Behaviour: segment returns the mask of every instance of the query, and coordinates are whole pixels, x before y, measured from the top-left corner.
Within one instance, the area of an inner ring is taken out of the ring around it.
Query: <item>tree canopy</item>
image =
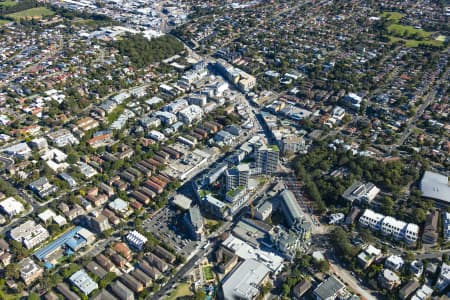
[[[112,42],[112,46],[118,49],[121,55],[129,57],[130,61],[138,67],[144,67],[170,57],[184,50],[183,44],[174,37],[169,35],[166,35],[149,40],[141,34],[137,34],[135,35],[128,35],[118,41]]]

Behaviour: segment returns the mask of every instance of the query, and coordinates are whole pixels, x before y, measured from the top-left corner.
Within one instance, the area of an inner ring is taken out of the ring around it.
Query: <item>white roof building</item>
[[[196,105],[191,105],[181,110],[178,114],[180,118],[181,121],[186,124],[190,124],[197,120],[201,120],[203,115],[203,110],[200,106]]]
[[[404,261],[400,256],[396,255],[390,255],[386,260],[384,266],[389,269],[393,271],[397,272],[403,267],[404,263]]]
[[[280,270],[283,264],[284,258],[272,252],[265,251],[261,249],[257,249],[253,247],[244,241],[231,235],[224,241],[223,241],[222,245],[234,253],[242,259],[247,260],[252,259],[258,261],[266,266],[271,271],[276,273]]]
[[[62,226],[66,224],[67,224],[67,220],[62,216],[60,215],[56,215],[53,219],[53,220],[57,225]]]
[[[443,212],[443,232],[444,238],[446,241],[450,240],[450,213],[447,212]]]
[[[78,161],[78,166],[80,170],[80,171],[85,177],[89,179],[98,174],[98,173],[94,168],[89,165],[85,163],[80,161],[79,163]]]
[[[165,135],[164,134],[160,132],[155,130],[151,130],[149,133],[149,137],[154,140],[158,142],[163,141],[165,139]]]
[[[31,220],[30,220],[16,227],[10,231],[10,237],[14,240],[22,243],[27,249],[31,249],[44,241],[49,237],[49,233],[42,225],[38,224]]]
[[[420,188],[422,192],[423,197],[425,197],[437,200],[446,202],[450,202],[450,185],[448,177],[444,175],[430,171],[426,171],[424,174],[420,183]]]
[[[375,230],[377,231],[381,229],[381,225],[383,218],[384,220],[384,215],[376,213],[372,210],[366,209],[363,214],[359,219],[359,223],[365,227],[369,227],[370,229]]]
[[[249,259],[244,261],[241,265],[234,270],[231,275],[226,277],[222,284],[224,299],[230,300],[247,299],[254,299],[259,293],[259,287],[268,275],[270,271],[266,266],[253,259]]]
[[[362,215],[359,220],[359,224],[365,227],[369,227],[371,229],[375,231],[380,231],[384,235],[391,236],[398,240],[402,239],[409,244],[413,244],[417,241],[419,234],[419,226],[415,224],[410,223],[406,223],[389,216],[385,216],[381,214],[376,213],[369,209],[366,209]]]
[[[28,143],[22,142],[24,143],[19,143],[11,146],[5,149],[3,149],[3,152],[11,156],[16,157],[20,159],[29,159],[27,158],[31,157],[32,151],[28,145],[26,144]]]
[[[56,216],[55,212],[53,210],[49,209],[46,210],[42,212],[43,213],[38,214],[39,219],[46,223],[49,221],[53,220]]]
[[[23,204],[14,198],[13,197],[9,197],[4,200],[0,202],[0,207],[2,211],[10,217],[12,217],[19,214],[24,211],[25,208],[24,208]]]
[[[428,299],[432,296],[433,292],[433,289],[427,285],[425,283],[421,288],[417,290],[411,298],[411,300],[424,300]]]
[[[67,155],[59,149],[54,148],[46,151],[42,154],[41,159],[45,161],[46,161],[47,166],[55,172],[63,171],[69,167],[69,164],[64,162],[66,161]]]
[[[98,284],[90,278],[88,274],[82,269],[73,274],[69,279],[71,283],[77,287],[80,291],[86,295],[88,295],[93,291],[98,288]]]
[[[161,120],[162,123],[167,126],[167,125],[171,125],[175,123],[178,120],[176,115],[170,112],[164,111],[158,111],[153,114],[153,115]]]
[[[126,238],[130,245],[139,250],[141,250],[146,242],[147,242],[147,238],[143,235],[138,232],[139,231],[134,230],[134,231],[129,232]]]
[[[436,290],[439,292],[441,292],[449,285],[450,281],[450,266],[445,263],[443,263],[441,267],[441,271],[437,280],[436,285]]]

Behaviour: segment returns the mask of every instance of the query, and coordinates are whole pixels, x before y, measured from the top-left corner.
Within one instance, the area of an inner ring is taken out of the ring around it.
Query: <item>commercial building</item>
[[[260,170],[261,174],[272,174],[277,172],[278,165],[279,161],[279,148],[275,145],[261,145],[256,151],[256,169]]]
[[[214,216],[218,218],[224,219],[224,218],[228,217],[229,213],[228,206],[223,202],[209,194],[202,196],[201,199],[201,205],[204,210]]]
[[[298,251],[301,251],[302,249],[303,242],[298,234],[290,230],[285,230],[280,227],[274,227],[270,234],[270,239],[273,245],[287,260],[292,261],[295,257]]]
[[[0,208],[2,212],[10,217],[10,218],[15,216],[19,214],[24,211],[25,208],[21,202],[12,197],[9,197],[4,200],[0,202]]]
[[[287,190],[285,190],[279,194],[280,200],[280,207],[286,219],[287,224],[291,227],[296,223],[303,219],[304,215],[302,210],[295,196],[291,191],[286,189]]]
[[[138,250],[142,250],[143,247],[147,241],[147,238],[135,230],[130,232],[129,232],[126,238],[129,244],[133,247]]]
[[[12,239],[23,244],[27,249],[33,248],[44,241],[49,237],[49,233],[42,225],[36,224],[33,220],[29,220],[24,223],[18,226],[11,230],[9,234]]]
[[[24,258],[23,260],[18,263],[19,273],[20,273],[20,277],[24,282],[27,286],[37,279],[41,277],[43,274],[43,268],[42,268],[35,263],[31,258]]]
[[[391,236],[395,239],[399,240],[403,240],[409,244],[413,244],[417,241],[419,233],[419,226],[415,224],[409,223],[409,224],[391,217],[376,213],[370,209],[366,209],[363,214],[359,219],[359,223],[361,226],[368,227],[372,230],[376,231],[380,231],[384,235]]]
[[[59,257],[60,257],[65,253],[72,253],[78,250],[87,245],[92,244],[95,239],[95,235],[94,235],[86,229],[80,226],[74,228],[67,231],[62,235],[44,247],[36,251],[33,255],[39,260],[43,262],[50,263],[56,262]]]
[[[259,288],[267,278],[270,271],[264,264],[252,259],[247,259],[232,272],[232,273],[225,277],[222,283],[222,290],[224,299],[231,300],[254,299],[260,292]]]
[[[334,276],[333,275],[329,277],[324,281],[317,286],[317,287],[313,292],[316,297],[317,300],[332,300],[337,299],[339,295],[343,294],[345,289],[345,285],[338,279]]]
[[[222,59],[218,59],[215,65],[217,69],[226,79],[232,83],[243,92],[248,92],[255,87],[256,83],[256,78],[240,69],[234,67]]]
[[[255,218],[263,221],[267,219],[272,213],[273,209],[273,205],[272,201],[266,201],[262,203],[255,209],[254,216]]]
[[[423,197],[445,202],[450,204],[450,186],[448,177],[444,175],[430,171],[426,171],[423,176],[420,183],[420,187]]]
[[[80,290],[83,294],[88,295],[95,290],[98,289],[98,284],[90,278],[90,276],[82,269],[70,276],[69,281]]]
[[[289,154],[287,153],[294,154],[300,152],[304,150],[305,150],[306,144],[305,140],[303,137],[295,135],[291,135],[289,136],[283,137],[281,140],[280,146],[283,154]]]
[[[226,187],[226,191],[234,190],[238,187],[242,187],[247,188],[249,176],[250,174],[250,169],[249,164],[241,164],[225,171]]]
[[[197,241],[202,240],[204,232],[204,229],[203,218],[201,214],[200,210],[198,206],[195,206],[188,209],[184,216],[184,220],[188,231],[192,239]]]
[[[271,250],[266,250],[259,247],[259,245],[253,246],[247,242],[242,239],[238,238],[231,234],[227,239],[222,242],[222,247],[223,247],[239,257],[242,260],[247,260],[251,259],[259,262],[266,266],[272,273],[276,274],[282,269],[283,265],[284,258],[275,252]]]
[[[367,183],[365,184],[360,182],[356,182],[346,190],[343,195],[343,198],[352,203],[355,201],[362,204],[363,203],[368,203],[372,202],[379,193],[380,189],[373,184],[371,183]]]
[[[205,178],[205,182],[204,183],[205,185],[209,185],[217,181],[218,178],[227,170],[228,166],[229,165],[225,162],[217,164],[212,170],[210,170]]]

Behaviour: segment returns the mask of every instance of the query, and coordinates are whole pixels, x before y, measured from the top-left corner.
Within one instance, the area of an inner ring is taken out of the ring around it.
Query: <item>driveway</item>
[[[331,271],[348,287],[354,292],[360,296],[362,300],[377,300],[377,298],[376,297],[372,295],[370,291],[362,287],[359,283],[350,273],[350,272],[333,263],[330,259],[329,262]]]

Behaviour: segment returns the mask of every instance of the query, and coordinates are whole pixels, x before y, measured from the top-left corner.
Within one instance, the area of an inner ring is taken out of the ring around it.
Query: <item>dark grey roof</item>
[[[333,297],[337,292],[343,288],[344,288],[344,284],[336,278],[333,276],[331,276],[328,278],[323,282],[314,290],[314,294],[320,298],[318,299],[327,299]]]

